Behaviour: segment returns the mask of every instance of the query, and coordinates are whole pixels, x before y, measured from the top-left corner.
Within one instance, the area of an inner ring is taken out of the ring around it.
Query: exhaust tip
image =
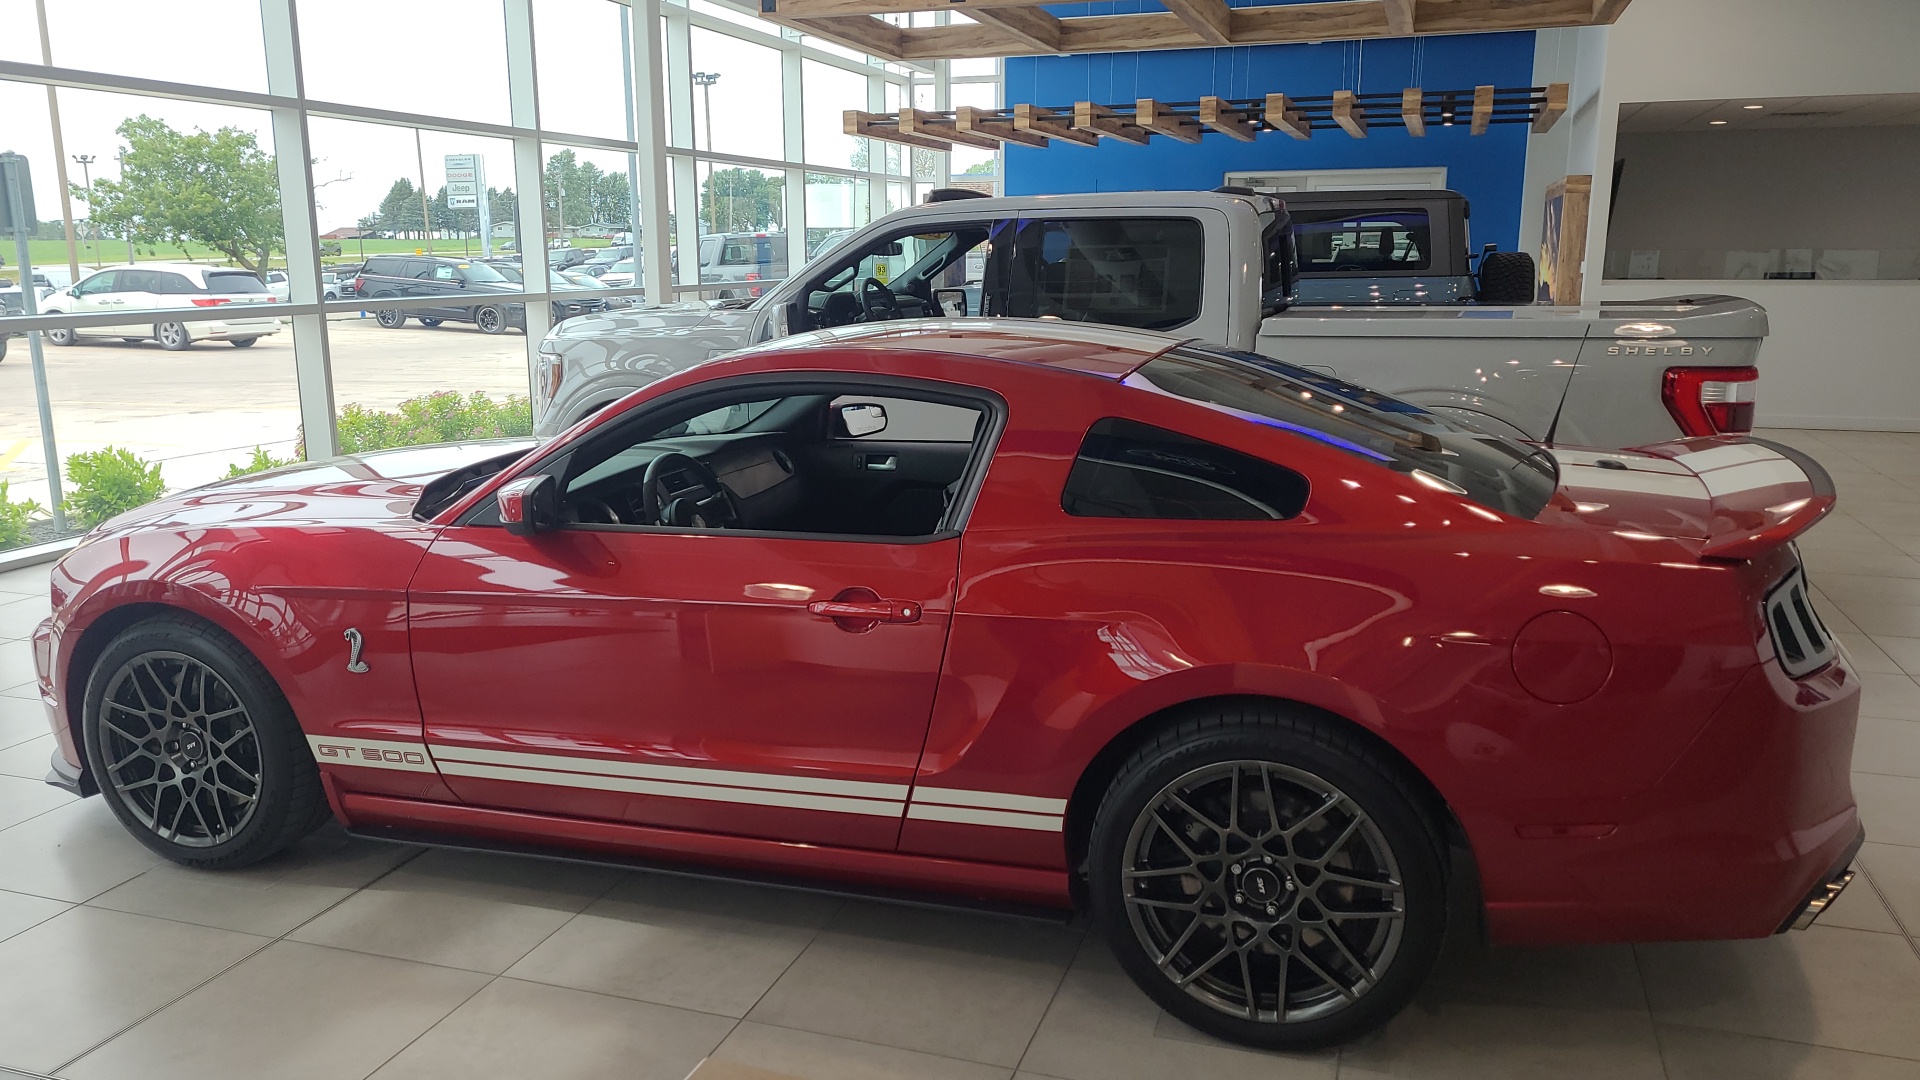
[[[1788,929],[1803,930],[1811,926],[1815,921],[1841,894],[1855,876],[1855,870],[1845,869],[1815,889],[1799,912],[1790,923]]]

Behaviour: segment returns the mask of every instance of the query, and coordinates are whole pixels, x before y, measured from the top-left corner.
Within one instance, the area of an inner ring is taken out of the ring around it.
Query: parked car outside
[[[1410,404],[1285,363],[1134,330],[1049,322],[843,328],[747,351],[665,379],[554,442],[500,441],[380,452],[292,467],[171,496],[111,521],[53,567],[54,613],[32,633],[37,683],[55,738],[50,781],[103,798],[141,844],[188,867],[237,868],[285,850],[329,814],[416,841],[696,865],[882,889],[1084,909],[1112,955],[1159,1007],[1211,1036],[1293,1051],[1343,1042],[1386,1023],[1427,979],[1449,925],[1481,927],[1496,945],[1758,938],[1810,923],[1846,885],[1863,836],[1848,776],[1861,683],[1846,649],[1821,625],[1792,540],[1835,505],[1831,478],[1797,450],[1745,438],[1678,440],[1633,451],[1551,451],[1472,431]]]
[[[290,297],[290,285],[287,272],[278,270],[270,270],[264,274],[264,281],[270,294],[274,296],[279,302],[287,302]]]
[[[489,263],[460,258],[414,255],[386,255],[369,257],[354,284],[357,295],[370,299],[419,298],[424,302],[418,306],[377,309],[376,319],[383,328],[401,328],[409,317],[418,318],[422,325],[433,328],[448,320],[473,323],[483,334],[500,334],[510,327],[525,329],[525,315],[523,303],[511,298],[523,290]]]
[[[701,283],[774,282],[788,277],[787,235],[782,232],[768,233],[756,232],[703,235],[699,238],[700,278]],[[749,288],[722,290],[718,295],[723,299],[760,295],[761,285]]]
[[[579,270],[557,271],[560,278],[566,282],[568,287],[604,293],[612,289],[603,281]],[[632,296],[603,296],[598,297],[605,305],[606,310],[622,310],[638,305],[642,299]]]
[[[84,337],[117,337],[129,341],[158,340],[167,351],[185,350],[199,340],[224,341],[238,347],[250,347],[261,337],[279,332],[280,321],[257,306],[277,302],[260,278],[248,270],[177,262],[145,262],[106,268],[86,276],[72,287],[50,295],[43,306],[44,314],[114,314],[127,316],[127,322],[78,330],[55,329],[45,332],[49,343],[68,347]],[[220,320],[188,322],[150,313],[168,309],[219,308],[228,316]]]
[[[592,296],[551,301],[551,317],[555,326],[569,318],[606,311],[610,306],[603,297]],[[525,279],[523,269],[517,260],[508,261],[495,259],[487,262],[504,277],[517,284],[523,284]],[[581,288],[565,277],[562,271],[549,270],[550,290],[557,291],[577,290]]]
[[[612,263],[611,267],[598,275],[598,280],[608,288],[626,288],[633,287],[638,283],[639,269],[636,260],[629,258]]]

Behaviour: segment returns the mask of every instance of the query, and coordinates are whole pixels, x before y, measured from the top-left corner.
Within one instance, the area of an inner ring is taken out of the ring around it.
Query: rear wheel
[[[474,310],[474,323],[481,332],[490,335],[498,335],[506,329],[506,320],[503,310],[496,306],[486,306]]]
[[[83,712],[85,749],[90,769],[112,811],[145,846],[178,863],[205,868],[237,867],[261,860],[287,847],[320,823],[328,813],[316,767],[292,711],[262,664],[223,631],[186,617],[165,616],[132,626],[106,647],[88,682]]]
[[[1383,1023],[1401,1009],[1425,979],[1438,954],[1447,921],[1436,833],[1400,770],[1332,721],[1278,705],[1225,706],[1188,717],[1136,752],[1113,782],[1095,820],[1090,852],[1092,912],[1125,970],[1161,1006],[1196,1028],[1233,1041],[1274,1048],[1302,1049],[1342,1042]]]
[[[168,322],[156,325],[155,335],[164,349],[171,351],[180,351],[189,348],[194,341],[184,324],[177,322]]]
[[[259,339],[256,337],[231,339],[230,344],[237,348],[246,348],[255,345]]]
[[[381,327],[390,329],[403,327],[407,317],[404,312],[394,309],[382,309],[376,313],[376,320]]]

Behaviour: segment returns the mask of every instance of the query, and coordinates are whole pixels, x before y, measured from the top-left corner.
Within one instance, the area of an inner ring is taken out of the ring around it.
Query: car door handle
[[[823,618],[858,621],[908,623],[917,622],[921,615],[921,606],[912,601],[884,600],[832,600],[811,602],[806,606],[809,613]]]
[[[898,463],[897,455],[869,453],[861,455],[862,466],[867,470],[876,471],[896,471]]]

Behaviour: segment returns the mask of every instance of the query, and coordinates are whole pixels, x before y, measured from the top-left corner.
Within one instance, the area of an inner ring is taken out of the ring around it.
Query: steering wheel
[[[898,297],[886,284],[870,276],[862,282],[860,289],[860,298],[868,321],[892,320],[901,318]]]
[[[642,479],[642,509],[645,523],[700,528],[719,528],[740,527],[741,515],[733,494],[704,462],[683,453],[669,451],[654,458],[647,466]],[[691,477],[692,486],[669,492],[663,491],[665,477],[671,472],[679,472]],[[698,488],[699,497],[691,497]]]

